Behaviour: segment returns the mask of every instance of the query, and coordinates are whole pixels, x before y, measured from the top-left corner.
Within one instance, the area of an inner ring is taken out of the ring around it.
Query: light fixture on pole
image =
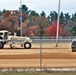
[[[57,24],[57,28],[56,39],[56,47],[58,47],[58,38],[59,34],[58,36],[59,32],[59,20],[60,8],[60,2],[62,1],[59,0],[58,9],[58,15]]]
[[[20,25],[21,29],[20,27],[20,33],[22,37],[22,0],[20,0]]]

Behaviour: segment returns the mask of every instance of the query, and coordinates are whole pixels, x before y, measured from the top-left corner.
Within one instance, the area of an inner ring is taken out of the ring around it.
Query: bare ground
[[[35,67],[33,68],[41,66],[40,65],[40,45],[38,44],[33,44],[32,49],[26,49],[20,48],[14,49],[10,49],[9,46],[5,46],[5,48],[0,50],[0,67]],[[42,47],[42,63],[43,67],[76,67],[76,53],[74,52],[72,52],[71,45],[71,43],[61,43],[57,46],[59,47],[55,47],[55,43],[51,43],[53,44],[43,44]]]

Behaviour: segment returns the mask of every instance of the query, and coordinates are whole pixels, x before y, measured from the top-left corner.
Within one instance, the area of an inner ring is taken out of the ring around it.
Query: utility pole
[[[40,74],[42,71],[42,35],[40,35]]]
[[[20,30],[21,38],[22,36],[22,0],[20,0],[20,28],[21,26]]]
[[[56,47],[58,47],[58,38],[59,34],[58,36],[59,32],[59,20],[60,8],[60,2],[62,1],[59,0],[58,9],[58,15],[57,24],[57,28],[56,39]]]

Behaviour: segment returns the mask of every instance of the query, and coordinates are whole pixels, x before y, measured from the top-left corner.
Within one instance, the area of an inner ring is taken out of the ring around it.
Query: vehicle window
[[[76,45],[76,41],[74,41],[73,40],[72,45]]]
[[[3,35],[3,33],[0,33],[0,35]]]
[[[8,39],[8,34],[9,33],[5,32],[4,37],[4,39]]]

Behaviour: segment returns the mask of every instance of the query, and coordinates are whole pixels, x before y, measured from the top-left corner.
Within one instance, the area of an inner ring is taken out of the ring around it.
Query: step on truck
[[[7,43],[10,47],[11,48],[15,48],[19,46],[25,48],[26,49],[30,49],[32,45],[32,40],[28,37],[16,36],[16,34],[14,35],[10,35],[10,32],[6,30],[2,30],[1,32],[0,30],[0,49],[4,48],[4,47]]]

